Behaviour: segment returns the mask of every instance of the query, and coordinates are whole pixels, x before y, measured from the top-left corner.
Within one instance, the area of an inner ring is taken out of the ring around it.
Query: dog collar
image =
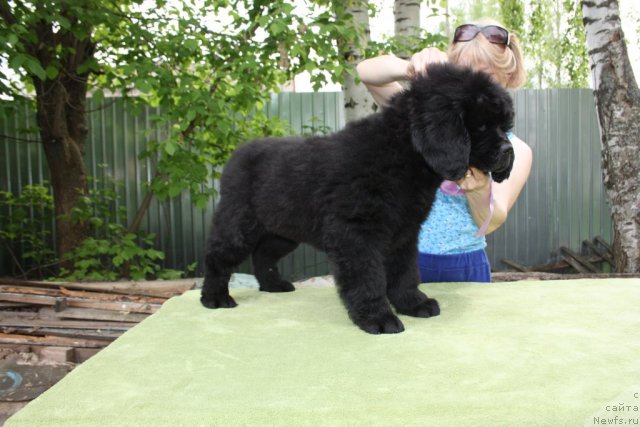
[[[484,236],[486,233],[490,224],[494,211],[493,184],[491,173],[489,173],[489,214],[484,222],[475,235],[477,237]],[[445,194],[452,195],[464,195],[465,193],[455,182],[446,180],[441,184],[440,188]]]

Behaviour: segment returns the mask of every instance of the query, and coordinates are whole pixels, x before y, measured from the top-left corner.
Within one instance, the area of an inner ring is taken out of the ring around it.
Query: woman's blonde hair
[[[480,33],[470,41],[451,43],[448,50],[449,61],[460,64],[475,67],[489,67],[496,79],[507,88],[515,89],[521,86],[526,82],[527,74],[524,65],[524,60],[518,38],[515,34],[510,32],[510,46],[491,43]],[[471,23],[480,26],[493,25],[502,26],[499,22],[488,19]]]

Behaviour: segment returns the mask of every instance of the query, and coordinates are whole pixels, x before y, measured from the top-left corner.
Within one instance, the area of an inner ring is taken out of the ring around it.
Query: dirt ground
[[[25,346],[5,346],[0,347],[0,426],[2,426],[8,418],[64,377],[68,373],[75,368],[77,364],[69,362],[55,362],[44,352]]]

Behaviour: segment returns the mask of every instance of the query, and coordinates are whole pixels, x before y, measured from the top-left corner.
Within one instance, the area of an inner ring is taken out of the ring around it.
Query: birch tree
[[[590,61],[595,100],[599,121],[602,143],[603,180],[611,206],[614,232],[613,248],[617,272],[640,272],[640,94],[629,59],[619,16],[619,8],[617,0],[582,0],[583,21],[586,31],[586,39]]]
[[[397,39],[411,39],[417,37],[420,33],[420,0],[394,0],[394,33]],[[412,53],[413,52],[406,50],[408,51],[397,52],[398,56],[404,59],[409,59]]]
[[[366,47],[370,40],[370,34],[368,8],[368,0],[352,0],[347,2],[334,1],[334,9],[337,18],[341,16],[348,21],[347,26],[350,26],[357,31],[350,33],[356,37],[338,40],[338,45],[342,47],[346,64],[343,82],[345,117],[346,123],[366,116],[374,112],[376,108],[373,99],[364,85],[356,79],[355,68],[363,58]]]

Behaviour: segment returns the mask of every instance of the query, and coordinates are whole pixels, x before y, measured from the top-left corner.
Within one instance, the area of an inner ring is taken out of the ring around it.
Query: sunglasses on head
[[[482,33],[485,38],[491,43],[498,44],[503,44],[510,47],[510,34],[506,29],[495,25],[490,25],[481,27],[473,24],[464,24],[455,29],[453,42],[465,42],[474,39],[478,33]]]

